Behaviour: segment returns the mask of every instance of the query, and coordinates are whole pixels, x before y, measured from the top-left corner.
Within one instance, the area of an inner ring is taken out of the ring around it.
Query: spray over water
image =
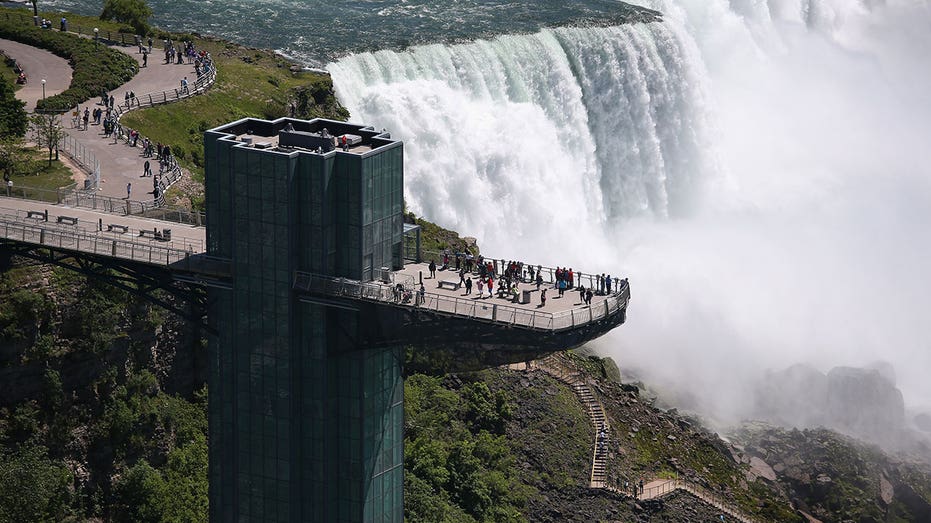
[[[931,68],[923,50],[931,48],[931,13],[927,2],[902,0],[665,0],[649,5],[666,13],[664,23],[603,28],[557,28],[458,45],[436,45],[352,55],[329,65],[338,93],[356,119],[386,127],[407,143],[407,206],[428,218],[478,237],[487,253],[548,264],[568,265],[630,277],[634,291],[628,324],[595,343],[600,350],[677,394],[680,402],[726,421],[750,413],[753,386],[765,370],[807,361],[820,369],[889,361],[908,404],[931,404],[931,333],[924,315],[926,297],[931,295],[931,250],[925,229],[931,218],[928,136],[931,122]]]

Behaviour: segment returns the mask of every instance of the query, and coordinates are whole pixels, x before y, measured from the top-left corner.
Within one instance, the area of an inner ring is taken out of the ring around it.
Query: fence
[[[583,306],[555,313],[538,311],[531,308],[524,308],[430,293],[423,293],[423,302],[410,286],[360,281],[313,274],[298,271],[295,276],[294,287],[299,290],[334,296],[374,301],[407,306],[475,319],[548,331],[557,331],[571,328],[607,317],[626,307],[629,299],[629,289],[625,281],[618,293],[609,296],[603,301],[591,306]]]
[[[100,195],[92,192],[73,191],[74,185],[57,189],[46,189],[23,186],[16,186],[0,194],[15,198],[30,200],[36,200],[49,202],[113,214],[126,215],[132,215],[183,224],[201,226],[206,224],[206,218],[203,212],[183,208],[164,206],[151,201],[138,201]]]
[[[2,231],[2,238],[46,246],[62,248],[76,251],[160,265],[171,265],[175,263],[183,262],[193,255],[192,251],[133,241],[112,238],[77,230],[67,230],[60,228],[0,219],[0,231]]]
[[[176,101],[202,93],[214,83],[216,78],[216,69],[211,61],[209,67],[188,89],[177,88],[172,90],[141,94],[114,106],[116,118],[116,124],[113,133],[115,143],[121,139],[134,146],[146,139],[143,135],[138,134],[135,141],[131,141],[130,134],[130,129],[120,124],[120,118],[127,112],[145,107],[150,107]],[[182,169],[173,156],[168,159],[167,169],[162,172],[157,182],[157,193],[152,202],[156,206],[163,205],[165,193],[183,174]]]
[[[650,499],[666,495],[678,489],[684,490],[724,513],[744,523],[763,523],[763,521],[748,515],[734,505],[732,501],[691,481],[680,479],[670,479],[652,487],[645,487],[639,498],[644,499]],[[613,486],[616,491],[627,493]]]
[[[38,210],[28,210],[0,207],[0,220],[5,220],[9,222],[35,224],[47,229],[57,230],[69,233],[94,234],[106,238],[124,240],[141,237],[143,235],[142,230],[120,224],[112,230],[103,230],[110,224],[101,220],[97,221],[89,220],[78,220],[72,224],[51,221],[37,216]],[[160,240],[164,246],[179,249],[193,253],[205,253],[205,245],[203,240],[176,236],[170,240]],[[152,232],[153,228],[145,228],[145,232]]]
[[[523,264],[521,277],[525,281],[529,281],[529,269],[533,269],[535,277],[540,273],[543,283],[555,284],[556,280],[556,268],[529,264]],[[599,289],[599,283],[602,278],[597,274],[585,274],[573,271],[573,281],[575,287],[584,286],[595,290]],[[496,274],[503,274],[508,265],[509,260],[481,257],[484,263],[492,262]],[[435,251],[423,251],[423,257],[425,261],[433,260],[439,264],[446,253]],[[454,264],[458,256],[460,264],[464,263],[466,255],[462,253],[449,253],[450,264]],[[606,293],[613,289],[616,293],[624,283],[620,278],[612,278],[612,289],[606,289]],[[407,260],[412,260],[414,253],[406,248],[405,255]],[[473,261],[478,263],[478,256]]]
[[[67,133],[63,132],[62,136],[58,144],[58,150],[66,154],[86,172],[88,176],[84,185],[84,189],[91,189],[95,190],[99,187],[100,171],[100,164],[95,155],[90,150]]]
[[[98,39],[106,44],[135,45],[141,41],[138,35],[109,30],[102,30],[88,26],[73,24],[69,21],[66,27],[67,31],[76,33],[80,35]],[[39,20],[30,13],[5,10],[3,14],[6,20],[17,19],[26,24],[39,24]],[[53,29],[60,30],[60,19],[51,20]]]

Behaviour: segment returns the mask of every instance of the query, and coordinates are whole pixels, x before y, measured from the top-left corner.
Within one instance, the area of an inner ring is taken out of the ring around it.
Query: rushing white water
[[[565,264],[630,276],[634,293],[627,325],[596,343],[599,348],[658,382],[679,388],[681,400],[716,416],[746,413],[749,388],[763,369],[807,361],[823,368],[885,360],[894,364],[907,403],[931,403],[931,330],[925,317],[925,298],[931,295],[931,250],[925,229],[931,221],[930,150],[926,143],[931,133],[931,16],[927,0],[658,0],[651,5],[667,14],[664,23],[606,28],[562,28],[454,46],[423,46],[404,52],[383,51],[349,56],[329,66],[340,98],[357,120],[384,127],[406,141],[406,199],[411,210],[479,239],[486,252],[554,264]]]

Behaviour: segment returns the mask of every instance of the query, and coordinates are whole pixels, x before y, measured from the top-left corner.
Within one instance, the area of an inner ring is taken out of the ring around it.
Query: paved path
[[[52,96],[66,90],[70,85],[72,77],[72,69],[66,60],[47,51],[6,39],[0,39],[0,49],[9,57],[17,60],[27,74],[28,82],[16,94],[17,98],[26,102],[26,110],[32,113],[38,100],[42,99],[43,93],[41,80],[46,79],[45,96]]]
[[[201,253],[205,252],[205,228],[182,224],[132,216],[124,216],[81,208],[71,208],[41,201],[25,200],[0,196],[0,221],[23,222],[30,212],[47,212],[49,226],[73,229],[96,234],[99,229],[104,229],[98,234],[108,238],[150,243],[154,245]],[[148,236],[139,238],[139,230],[151,230],[155,228],[172,230],[172,241],[166,242],[153,239]],[[78,219],[78,223],[73,226],[57,225],[58,216]],[[128,230],[121,232],[119,227],[115,232],[106,232],[110,224],[126,227]]]
[[[153,197],[147,194],[151,189],[152,178],[141,178],[145,161],[149,159],[152,170],[158,171],[158,161],[142,157],[141,139],[135,149],[122,142],[114,143],[114,139],[103,136],[103,125],[90,125],[86,131],[71,128],[72,123],[70,117],[63,124],[69,133],[88,147],[100,162],[101,170],[100,194],[113,197],[125,197],[127,183],[133,183],[133,200],[149,200]],[[138,96],[180,87],[182,80],[186,75],[191,83],[196,76],[194,65],[165,65],[162,60],[156,59],[160,52],[154,48],[155,53],[149,56],[148,65],[140,70],[131,80],[111,92],[116,103],[122,103],[126,92],[132,91]],[[141,65],[142,56],[136,47],[111,46],[115,50],[129,54]],[[82,113],[86,106],[92,110],[99,106],[99,99],[92,99],[80,107]]]
[[[122,142],[117,143],[103,136],[103,125],[89,125],[87,130],[74,129],[70,113],[62,117],[62,124],[67,132],[87,148],[100,161],[101,179],[99,195],[125,198],[128,182],[133,184],[132,197],[136,200],[149,200],[153,197],[148,194],[152,189],[152,178],[141,178],[146,158],[142,157],[142,147],[131,148]],[[0,40],[0,48],[19,61],[29,77],[28,85],[17,92],[17,97],[27,102],[27,110],[34,110],[35,103],[42,95],[40,79],[46,77],[46,97],[61,92],[71,84],[71,70],[66,61],[46,51],[8,40]],[[125,93],[132,91],[138,96],[181,87],[181,80],[186,76],[192,85],[196,74],[193,64],[165,65],[160,49],[155,48],[149,58],[147,67],[142,68],[131,80],[112,92],[116,103],[123,103]],[[133,57],[141,66],[142,56],[136,47],[110,46]],[[87,108],[92,111],[101,104],[98,96],[80,106],[80,112]],[[158,166],[154,159],[148,159],[153,170],[157,172]]]

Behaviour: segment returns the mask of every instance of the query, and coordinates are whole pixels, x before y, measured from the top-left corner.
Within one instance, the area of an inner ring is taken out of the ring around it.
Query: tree
[[[55,154],[54,160],[58,158],[58,145],[60,141],[66,135],[61,125],[61,120],[59,115],[51,113],[35,113],[30,118],[36,132],[36,143],[41,147],[46,147],[49,152],[48,162],[50,167],[53,160],[53,151]]]
[[[131,25],[138,34],[143,35],[148,34],[148,20],[153,14],[152,10],[144,0],[105,0],[103,10],[99,18],[106,21],[114,20]]]
[[[28,521],[39,522],[63,520],[70,510],[71,495],[69,489],[72,478],[70,473],[61,463],[49,459],[45,448],[28,443],[23,446],[10,451],[0,448],[0,521]]]
[[[27,129],[27,114],[25,110],[25,102],[17,99],[12,84],[6,81],[0,81],[0,138],[11,136],[15,136],[20,137],[24,136]]]

